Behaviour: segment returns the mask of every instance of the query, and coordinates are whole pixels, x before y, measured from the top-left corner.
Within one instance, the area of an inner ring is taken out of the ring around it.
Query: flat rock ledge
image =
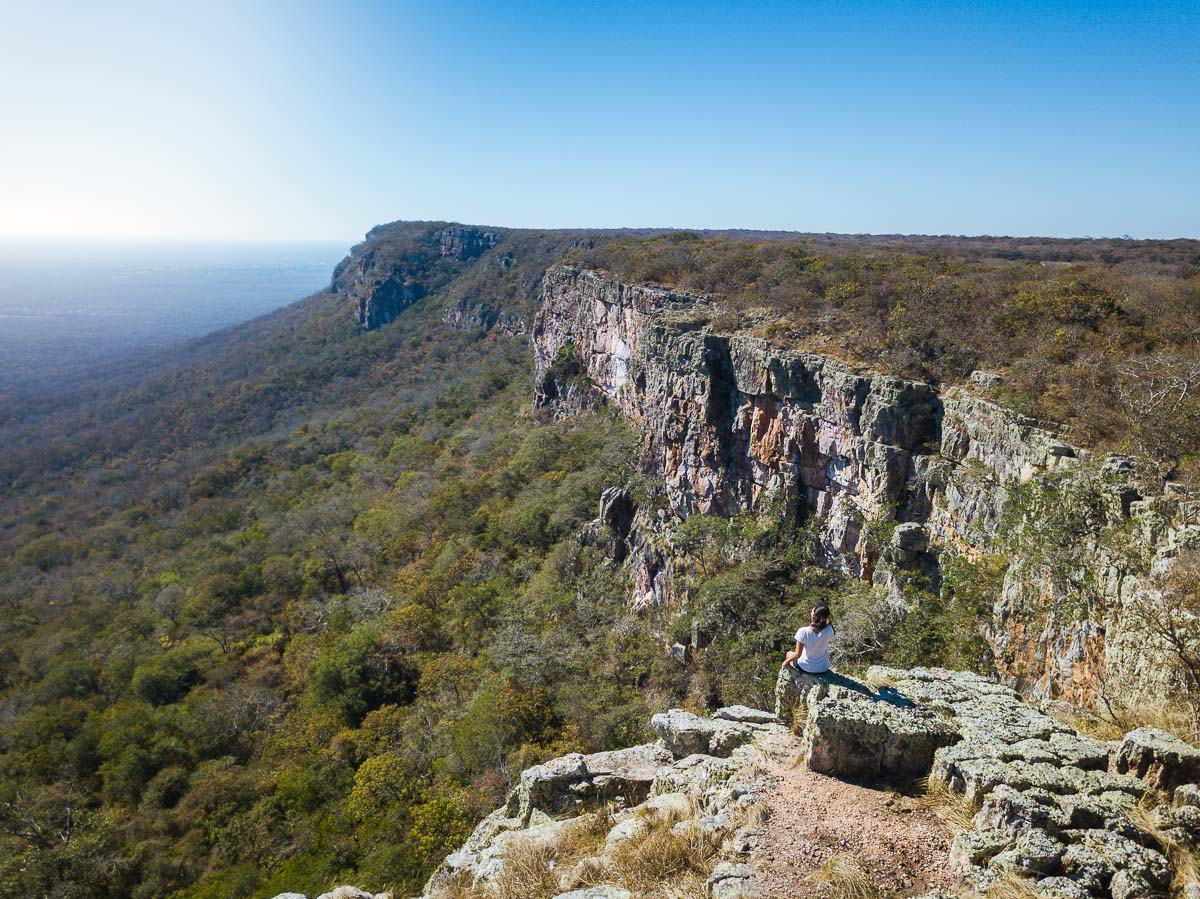
[[[1018,693],[973,674],[935,669],[900,670],[877,667],[868,672],[868,681],[894,689],[921,707],[942,713],[963,736],[960,742],[936,749],[929,780],[963,796],[977,810],[971,827],[954,837],[950,863],[966,888],[982,894],[1013,874],[1029,879],[1039,894],[1060,899],[1164,897],[1176,873],[1160,839],[1150,832],[1136,806],[1144,798],[1168,799],[1168,786],[1188,774],[1192,747],[1161,734],[1132,733],[1125,740],[1110,771],[1108,745],[1079,734],[1064,724],[1023,703]],[[1200,809],[1188,803],[1200,800],[1200,789],[1190,785],[1175,785],[1176,805],[1159,808],[1156,828],[1176,844],[1200,843]]]
[[[866,782],[913,780],[929,773],[936,750],[960,741],[958,730],[943,714],[919,707],[914,701],[886,685],[878,689],[851,678],[831,672],[817,677],[785,667],[779,674],[776,691],[776,716],[791,723],[803,736],[803,749],[807,767],[817,772]]]

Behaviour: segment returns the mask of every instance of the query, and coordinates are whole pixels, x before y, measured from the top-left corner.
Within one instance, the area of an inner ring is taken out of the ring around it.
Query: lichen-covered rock
[[[1024,875],[1040,874],[1045,875],[1054,874],[1059,871],[1066,846],[1059,840],[1041,829],[1031,828],[1021,832],[1012,847],[994,856],[988,866],[1000,870],[1011,870]]]
[[[534,810],[556,815],[568,809],[594,807],[616,799],[627,805],[637,804],[648,797],[657,769],[673,760],[670,752],[658,744],[646,744],[620,750],[586,755],[575,753],[529,768],[522,772],[518,786],[509,797],[506,816],[519,819],[528,825]]]
[[[1033,789],[1021,791],[1004,784],[997,786],[988,794],[975,818],[975,826],[981,830],[1006,833],[1015,836],[1034,830],[1047,831],[1055,835],[1070,826],[1070,815],[1060,807],[1054,795],[1041,790]]]
[[[1188,783],[1177,786],[1174,792],[1172,801],[1174,806],[1193,806],[1200,807],[1200,785],[1193,783]]]
[[[1155,816],[1159,827],[1166,839],[1179,845],[1195,848],[1200,846],[1200,808],[1188,804],[1175,807],[1158,809]]]
[[[1125,735],[1116,754],[1115,767],[1118,772],[1131,774],[1144,780],[1154,789],[1163,791],[1169,795],[1179,786],[1200,780],[1200,750],[1172,735],[1154,728],[1139,728]]]
[[[694,754],[704,754],[725,758],[735,749],[753,738],[754,731],[746,725],[726,720],[701,717],[679,709],[674,709],[652,716],[651,725],[672,755],[678,760]]]
[[[340,886],[328,892],[321,894],[317,899],[391,899],[391,893],[384,893],[374,894],[357,888],[352,886]]]
[[[1077,881],[1061,876],[1054,876],[1038,880],[1036,884],[1037,893],[1050,899],[1088,899],[1092,895],[1085,886]]]
[[[822,773],[861,778],[896,777],[918,777],[929,773],[936,750],[958,740],[958,733],[950,724],[934,715],[912,708],[899,707],[888,702],[857,697],[851,698],[825,698],[809,709],[803,737],[805,759],[809,769]]]
[[[669,793],[706,793],[709,789],[725,784],[738,772],[740,766],[733,760],[697,753],[658,768],[650,791],[654,795]]]
[[[757,872],[753,867],[741,863],[721,862],[714,868],[705,885],[706,893],[712,899],[763,899],[763,891],[756,883]]]
[[[632,895],[628,890],[609,885],[600,885],[559,894],[553,899],[631,899]]]
[[[770,712],[739,705],[720,708],[712,716],[717,719],[752,725],[780,724],[778,716]]]
[[[1013,838],[1011,834],[1003,831],[985,829],[976,827],[978,829],[961,831],[954,836],[949,856],[951,869],[961,870],[970,866],[986,867],[990,860],[1012,844]]]
[[[1127,881],[1143,882],[1155,889],[1164,889],[1171,881],[1171,865],[1162,853],[1141,845],[1133,840],[1108,830],[1087,830],[1079,832],[1070,832],[1065,835],[1071,842],[1063,856],[1063,867],[1068,875],[1083,875],[1075,878],[1092,883],[1098,878],[1103,887],[1108,887],[1117,872],[1126,872]]]

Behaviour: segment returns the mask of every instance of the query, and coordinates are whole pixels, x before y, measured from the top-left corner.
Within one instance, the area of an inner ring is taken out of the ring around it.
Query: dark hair
[[[829,606],[825,604],[820,604],[813,608],[811,614],[811,627],[818,634],[822,632],[824,628],[831,625],[831,611]]]

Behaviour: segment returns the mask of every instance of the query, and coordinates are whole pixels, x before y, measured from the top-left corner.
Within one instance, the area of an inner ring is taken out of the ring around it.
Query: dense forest
[[[998,400],[1066,425],[1089,440],[1142,454],[1165,478],[1189,475],[1200,328],[1200,244],[879,238],[761,234],[498,232],[496,245],[469,259],[438,255],[438,223],[388,225],[369,234],[367,249],[427,281],[425,294],[389,324],[363,331],[344,292],[323,292],[279,312],[190,344],[141,374],[117,373],[0,412],[0,895],[217,897],[320,890],[347,880],[409,894],[507,791],[524,766],[567,751],[614,748],[642,740],[648,712],[670,705],[767,704],[780,651],[815,600],[832,599],[848,624],[845,660],[989,666],[981,626],[995,581],[987,559],[961,565],[894,634],[872,634],[869,587],[815,566],[805,522],[778,518],[688,519],[676,534],[688,607],[630,612],[626,576],[592,523],[604,488],[621,484],[654,505],[660,485],[634,466],[636,434],[608,409],[565,421],[532,407],[533,364],[525,337],[446,316],[452,305],[492,304],[527,322],[537,308],[540,272],[560,258],[718,298],[712,325],[821,349],[871,366],[954,384],[978,367],[1005,373]],[[700,631],[708,646],[683,662],[666,651]],[[1152,403],[1125,428],[1136,402]]]

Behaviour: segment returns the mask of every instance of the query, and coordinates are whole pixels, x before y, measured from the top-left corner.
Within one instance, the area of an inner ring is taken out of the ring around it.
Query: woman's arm
[[[801,656],[803,652],[803,646],[801,642],[797,641],[794,649],[787,653],[781,667],[785,667],[790,663]]]

